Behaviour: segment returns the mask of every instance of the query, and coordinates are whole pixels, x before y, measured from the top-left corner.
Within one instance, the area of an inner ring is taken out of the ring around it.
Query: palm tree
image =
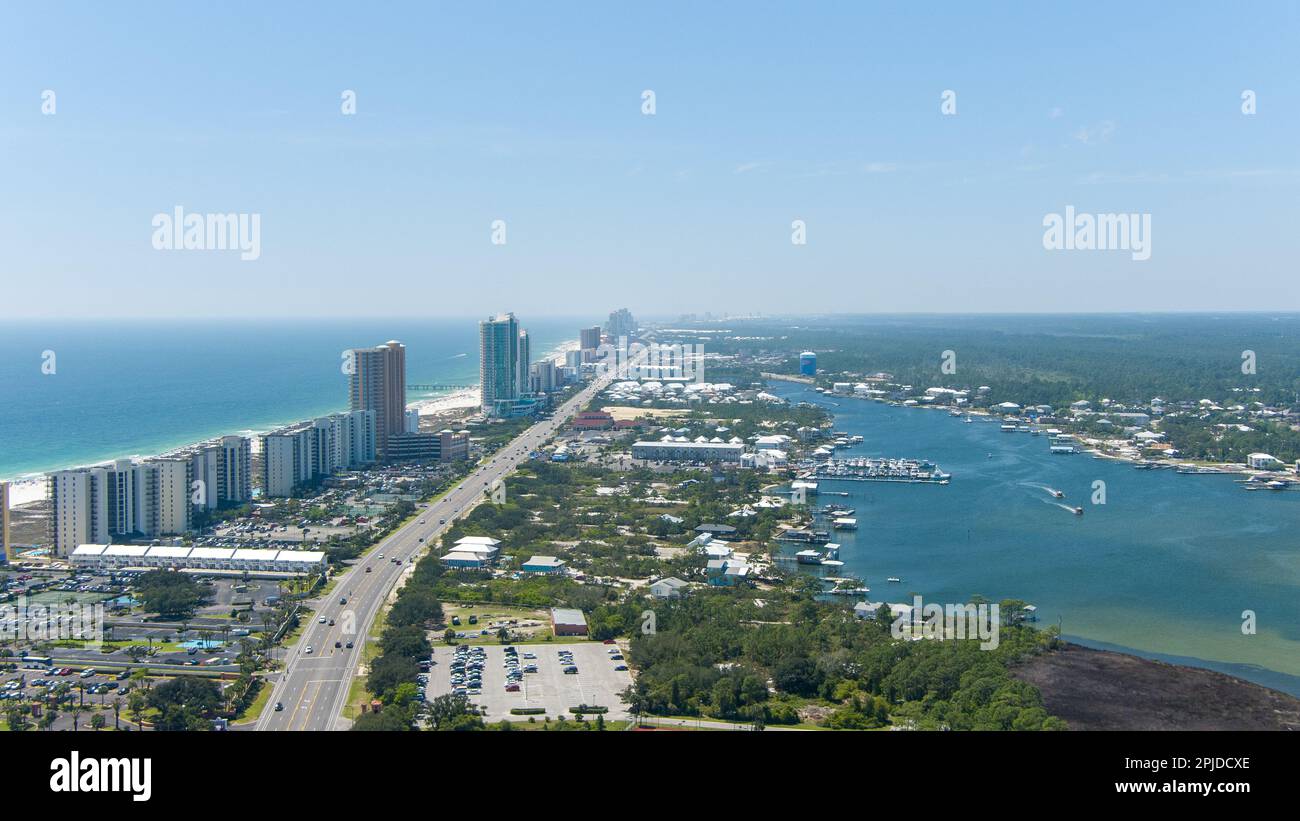
[[[73,723],[72,728],[75,733],[78,729],[78,725],[82,713],[82,707],[80,705],[73,707],[72,711]]]
[[[142,720],[146,704],[144,694],[137,690],[132,692],[128,699],[128,710],[132,718],[137,724],[137,729],[142,731]]]
[[[122,699],[119,697],[115,697],[112,707],[113,706],[115,730],[119,730],[120,726],[119,721],[122,704]]]

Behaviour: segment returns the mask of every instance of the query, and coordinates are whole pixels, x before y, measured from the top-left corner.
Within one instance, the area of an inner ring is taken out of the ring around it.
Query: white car
[[[318,623],[323,624],[325,624],[327,620],[325,616],[320,616],[318,620]]]
[[[312,654],[313,652],[313,648],[310,644],[305,647],[305,654]]]

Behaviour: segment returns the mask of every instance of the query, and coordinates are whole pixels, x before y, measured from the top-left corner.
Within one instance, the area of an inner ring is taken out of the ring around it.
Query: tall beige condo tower
[[[9,486],[8,482],[0,482],[0,553],[6,562],[12,563],[14,559],[10,537]]]
[[[368,410],[375,413],[375,444],[378,455],[381,459],[386,456],[389,436],[404,432],[406,383],[405,372],[405,348],[399,341],[390,341],[384,345],[372,348],[354,349],[354,368],[350,382],[351,411]]]

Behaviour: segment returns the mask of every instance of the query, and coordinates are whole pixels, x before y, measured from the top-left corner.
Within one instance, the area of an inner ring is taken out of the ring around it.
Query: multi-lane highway
[[[484,490],[494,486],[556,432],[563,423],[609,383],[611,375],[596,379],[557,410],[551,418],[536,423],[486,461],[445,496],[417,511],[418,515],[371,550],[352,567],[340,575],[330,595],[321,599],[315,611],[303,610],[303,619],[309,620],[296,644],[287,650],[286,667],[275,684],[268,703],[256,725],[257,730],[341,730],[349,723],[341,717],[359,657],[375,616],[402,573],[411,568],[411,560],[448,527],[484,499]],[[275,711],[276,702],[284,707]]]

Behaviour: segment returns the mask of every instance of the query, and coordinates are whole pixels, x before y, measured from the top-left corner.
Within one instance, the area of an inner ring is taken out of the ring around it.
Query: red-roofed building
[[[573,429],[606,429],[616,426],[612,415],[604,411],[584,411],[578,413],[571,424]]]

